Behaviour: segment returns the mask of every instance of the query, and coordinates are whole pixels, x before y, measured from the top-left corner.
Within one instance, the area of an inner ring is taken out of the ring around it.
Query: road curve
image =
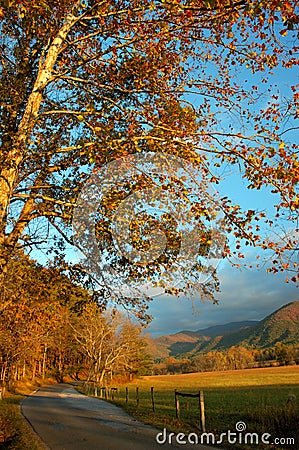
[[[99,399],[88,397],[79,393],[70,384],[58,384],[41,388],[22,402],[22,412],[24,416],[48,448],[52,450],[148,450],[182,448],[205,449],[211,450],[211,447],[196,445],[181,445],[174,442],[170,445],[166,443],[162,445],[156,442],[156,436],[159,431],[136,420],[119,407]]]

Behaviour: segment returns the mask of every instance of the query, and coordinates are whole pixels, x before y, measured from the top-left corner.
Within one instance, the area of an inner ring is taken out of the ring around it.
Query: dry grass
[[[202,389],[205,396],[206,422],[207,430],[219,435],[229,429],[234,431],[237,421],[243,421],[247,424],[247,432],[270,433],[272,437],[293,437],[297,440],[295,446],[272,446],[260,444],[258,447],[253,445],[248,446],[228,445],[228,448],[269,448],[281,449],[286,448],[299,449],[299,366],[241,370],[235,371],[196,373],[190,374],[162,376],[148,376],[128,384],[129,392],[129,403],[125,405],[125,386],[119,386],[120,392],[120,399],[115,402],[140,419],[161,428],[165,427],[170,431],[179,432],[200,431],[198,426],[199,422],[198,400],[182,399],[181,404],[181,416],[180,421],[175,419],[174,396],[174,388],[181,391],[195,393]],[[150,393],[150,386],[154,386],[156,412],[152,412]],[[136,387],[139,387],[139,407],[136,406]],[[293,400],[291,405],[287,400],[290,396]]]
[[[45,450],[45,447],[33,431],[32,429],[22,415],[20,408],[21,401],[33,391],[42,385],[50,383],[54,381],[50,379],[42,383],[37,382],[33,383],[28,381],[20,383],[16,383],[10,393],[6,393],[5,398],[0,403],[0,448],[15,450]]]
[[[162,386],[165,385],[177,387],[184,386],[200,388],[222,387],[229,386],[237,387],[242,386],[251,386],[264,385],[262,386],[277,384],[286,385],[299,384],[299,366],[283,366],[284,367],[246,369],[217,372],[205,372],[174,375],[148,376],[139,381],[146,384],[151,383]]]

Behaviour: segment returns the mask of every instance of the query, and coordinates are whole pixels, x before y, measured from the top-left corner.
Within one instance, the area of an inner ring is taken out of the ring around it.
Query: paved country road
[[[159,431],[136,420],[120,408],[102,400],[85,396],[79,393],[69,384],[59,384],[41,388],[22,402],[22,413],[48,448],[52,450],[149,450],[178,448],[187,449],[211,449],[211,447],[196,445],[181,445],[174,442],[170,445],[166,443],[162,445],[156,442],[156,436]],[[163,442],[163,435],[159,437]]]

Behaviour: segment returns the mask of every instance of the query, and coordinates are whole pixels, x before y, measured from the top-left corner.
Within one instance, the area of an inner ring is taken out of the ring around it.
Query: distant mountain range
[[[233,346],[242,346],[248,348],[254,348],[261,349],[275,346],[279,342],[288,345],[299,343],[299,300],[283,306],[279,309],[260,321],[253,321],[233,322],[196,331],[182,331],[175,334],[163,336],[151,339],[151,352],[156,359],[162,359],[169,356],[193,356],[199,353],[204,353],[213,350],[223,350]]]

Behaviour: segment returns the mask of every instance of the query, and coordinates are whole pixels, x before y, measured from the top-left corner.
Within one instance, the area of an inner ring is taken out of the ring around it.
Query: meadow
[[[286,448],[299,449],[299,366],[287,366],[270,368],[238,370],[221,372],[211,372],[174,375],[148,376],[136,380],[125,385],[115,385],[119,390],[119,397],[113,401],[141,420],[162,429],[166,427],[168,431],[179,432],[196,432],[200,435],[198,399],[184,398],[180,399],[181,412],[179,421],[175,416],[174,390],[188,393],[196,393],[200,390],[204,391],[205,405],[206,430],[217,435],[228,430],[236,431],[236,423],[241,421],[246,423],[246,432],[265,433],[271,434],[271,438],[295,438],[295,445],[286,445],[282,439],[282,444],[268,445],[260,443],[258,447],[254,445],[221,445],[233,449],[266,448],[282,449]],[[155,414],[152,410],[150,387],[154,387]],[[129,396],[128,402],[125,401],[125,386],[128,388]],[[137,408],[136,393],[138,386],[139,404]]]
[[[235,424],[241,421],[245,423],[247,432],[268,433],[274,438],[295,438],[295,445],[248,445],[230,444],[223,442],[220,448],[241,449],[299,449],[299,366],[286,366],[273,368],[238,370],[233,371],[197,373],[178,375],[147,376],[126,384],[112,385],[118,388],[119,400],[116,394],[114,402],[144,422],[155,426],[161,429],[165,428],[170,432],[195,432],[200,436],[198,399],[181,399],[181,416],[179,421],[175,416],[174,395],[174,389],[188,393],[196,393],[200,390],[204,391],[205,403],[206,430],[218,436],[229,429],[235,432]],[[14,394],[10,393],[0,403],[0,448],[27,450],[40,450],[44,448],[20,413],[19,402],[27,395],[40,385],[29,383],[18,383]],[[155,413],[152,411],[151,388],[154,387]],[[127,386],[129,395],[127,404],[125,400],[125,390]],[[139,403],[137,408],[136,395],[136,387],[138,387]],[[49,378],[45,383],[54,383]]]

